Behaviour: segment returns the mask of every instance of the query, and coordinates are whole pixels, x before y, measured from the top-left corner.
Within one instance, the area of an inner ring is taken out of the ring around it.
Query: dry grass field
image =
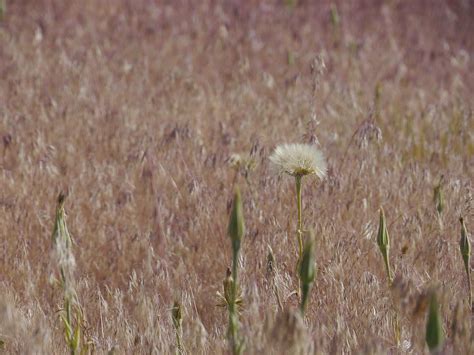
[[[470,232],[474,231],[474,2],[467,0],[237,1],[55,0],[7,0],[0,24],[0,332],[0,354],[68,354],[62,319],[63,292],[58,283],[58,264],[52,237],[58,193],[68,192],[64,205],[75,261],[73,287],[84,313],[83,338],[90,343],[88,351],[99,354],[171,354],[177,351],[171,311],[175,300],[182,306],[182,354],[229,354],[227,310],[216,305],[233,255],[227,229],[235,185],[241,188],[246,231],[241,249],[239,281],[244,303],[239,319],[246,354],[428,354],[425,338],[428,293],[436,289],[445,337],[442,354],[474,354],[474,336],[465,270],[459,247],[462,215]],[[303,183],[303,211],[305,227],[314,231],[317,272],[304,318],[298,311],[298,294],[295,189],[292,177],[275,174],[268,159],[274,148],[281,143],[314,143],[327,157],[328,173],[323,181],[308,176]],[[385,212],[391,245],[390,257],[395,279],[390,287],[377,243],[380,206]],[[253,162],[248,168],[231,165],[237,153]],[[438,184],[444,199],[439,213],[433,195]],[[270,247],[275,258],[270,268],[268,261]]]

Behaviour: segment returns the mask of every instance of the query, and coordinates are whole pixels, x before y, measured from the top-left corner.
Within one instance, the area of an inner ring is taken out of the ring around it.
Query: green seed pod
[[[379,247],[382,253],[386,253],[384,252],[389,249],[389,242],[390,244],[388,232],[386,226],[386,221],[383,208],[380,208],[379,228],[378,232],[377,241]]]
[[[471,246],[466,227],[463,219],[462,217],[460,218],[461,228],[460,250],[467,272],[469,270],[471,251]]]
[[[444,209],[445,204],[444,200],[444,196],[441,183],[434,187],[434,202],[436,206],[436,208],[439,214],[441,214]]]
[[[383,208],[380,208],[379,231],[378,229],[377,243],[382,254],[384,261],[386,269],[387,276],[391,284],[393,278],[389,260],[390,239],[386,225],[386,221],[384,212]]]
[[[242,203],[240,191],[237,186],[235,192],[232,209],[230,216],[230,219],[228,227],[228,233],[232,241],[232,246],[234,254],[237,254],[240,249],[241,242],[243,237],[245,233],[245,229]]]
[[[6,0],[0,0],[0,21],[3,20],[4,16],[6,12]]]
[[[300,308],[303,315],[306,308],[307,302],[309,298],[309,293],[315,278],[316,271],[314,257],[314,240],[312,234],[307,239],[304,247],[299,272],[300,279],[301,285],[301,301]]]
[[[271,274],[274,272],[275,268],[275,258],[273,252],[273,251],[270,245],[268,245],[268,252],[266,262],[266,266],[267,274]]]
[[[175,301],[173,305],[172,312],[172,319],[175,329],[179,329],[181,328],[182,320],[182,315],[181,304],[177,301]]]
[[[429,313],[426,328],[426,342],[428,346],[431,353],[435,353],[440,350],[443,344],[444,340],[444,334],[441,317],[437,300],[435,292],[433,292],[430,299]]]
[[[314,281],[315,275],[314,249],[314,243],[311,235],[306,242],[304,247],[303,252],[302,260],[300,266],[300,279],[303,284],[310,284]]]
[[[234,281],[231,274],[231,270],[228,268],[226,273],[226,277],[223,282],[224,290],[224,298],[227,305],[230,305],[233,301],[233,285]]]
[[[460,218],[461,228],[461,236],[459,246],[460,244],[460,250],[463,260],[466,273],[467,282],[468,286],[469,298],[469,304],[472,308],[472,299],[471,274],[470,264],[471,252],[471,246],[466,226],[462,217]]]

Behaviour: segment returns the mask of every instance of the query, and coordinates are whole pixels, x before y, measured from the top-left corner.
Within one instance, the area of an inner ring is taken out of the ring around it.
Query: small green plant
[[[285,5],[290,9],[294,9],[297,5],[298,4],[298,0],[284,0]]]
[[[304,246],[302,260],[300,265],[299,274],[301,282],[301,300],[300,309],[303,315],[304,314],[309,297],[309,294],[315,278],[316,271],[314,257],[314,238],[312,234],[310,234],[309,238],[307,238]]]
[[[173,325],[175,330],[176,340],[176,354],[178,355],[183,354],[182,335],[182,313],[181,304],[177,301],[175,301],[173,305],[171,313]]]
[[[444,209],[445,204],[444,199],[444,195],[442,187],[442,182],[443,178],[442,176],[439,183],[434,187],[433,192],[433,200],[435,204],[437,212],[440,215]]]
[[[72,246],[73,242],[68,230],[66,222],[66,217],[64,208],[65,194],[61,193],[58,198],[56,213],[56,217],[52,237],[60,278],[57,282],[60,286],[63,292],[63,306],[61,307],[59,316],[63,324],[65,336],[65,340],[71,355],[83,354],[87,354],[91,344],[84,335],[85,323],[83,311],[74,288],[74,281],[73,274],[75,266],[75,260],[72,251]]]
[[[296,231],[298,242],[298,258],[296,271],[298,270],[303,256],[303,235],[304,231],[303,227],[302,208],[302,177],[309,175],[315,175],[321,179],[325,177],[327,169],[326,161],[321,151],[312,145],[302,144],[284,144],[277,147],[269,158],[279,173],[285,173],[295,178],[297,210],[297,231]]]
[[[383,208],[381,206],[380,210],[379,221],[379,226],[377,238],[377,243],[383,258],[386,271],[387,278],[389,286],[393,286],[393,275],[390,264],[389,252],[390,250],[390,239],[386,223],[386,220]],[[392,303],[392,313],[393,311],[392,325],[394,332],[395,339],[398,346],[400,344],[401,334],[399,315],[394,305]]]
[[[425,339],[431,353],[434,354],[438,353],[441,349],[443,345],[444,341],[444,334],[440,312],[435,291],[432,291],[430,298],[430,302],[429,306],[428,317],[426,327],[426,335]]]
[[[340,25],[340,18],[336,4],[332,3],[334,4],[331,4],[331,8],[330,13],[331,23],[334,29],[338,29]]]
[[[0,0],[0,21],[3,20],[4,17],[6,12],[6,0]]]
[[[238,261],[242,240],[245,233],[245,228],[242,203],[240,191],[237,186],[234,196],[228,229],[228,233],[231,239],[232,251],[232,272],[228,272],[224,284],[224,295],[222,296],[229,313],[229,326],[228,333],[231,349],[234,355],[243,353],[244,344],[239,335],[239,312],[242,304],[242,300],[238,283]]]
[[[377,243],[381,252],[384,262],[386,270],[387,277],[390,285],[392,284],[393,280],[393,276],[390,264],[389,256],[390,244],[390,240],[386,224],[385,214],[383,208],[380,208],[379,226],[377,238]]]
[[[471,245],[468,234],[463,218],[461,216],[460,220],[461,226],[460,250],[462,256],[465,269],[466,273],[468,287],[469,297],[469,307],[472,308],[472,298],[471,275],[470,265],[471,251]]]

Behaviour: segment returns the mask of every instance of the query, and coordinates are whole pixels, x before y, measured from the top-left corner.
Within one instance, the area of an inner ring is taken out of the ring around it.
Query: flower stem
[[[383,257],[387,275],[388,279],[389,286],[392,286],[393,279],[393,275],[391,269],[389,260],[388,249],[384,254],[383,252]]]
[[[232,353],[234,355],[238,355],[240,352],[240,342],[238,338],[238,327],[237,300],[238,286],[237,282],[238,262],[238,251],[234,250],[233,254],[232,271],[232,275],[233,279],[231,293],[231,301],[229,305],[229,333],[231,345]]]
[[[468,263],[465,263],[465,267],[467,278],[468,287],[469,295],[469,309],[472,309],[473,304],[472,303],[472,291],[470,273],[470,267]]]
[[[298,216],[297,229],[297,234],[299,247],[298,260],[298,265],[301,261],[303,250],[303,246],[302,235],[303,231],[302,222],[302,208],[301,187],[301,182],[302,176],[300,175],[296,175],[295,177],[296,183],[297,205]]]

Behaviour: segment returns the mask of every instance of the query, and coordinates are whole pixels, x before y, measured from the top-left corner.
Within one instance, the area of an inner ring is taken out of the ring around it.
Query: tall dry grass
[[[170,313],[176,299],[182,308],[182,345],[188,353],[227,353],[227,313],[217,306],[216,294],[232,257],[226,232],[235,180],[241,185],[247,232],[241,250],[239,280],[244,299],[240,330],[248,353],[384,353],[427,352],[424,333],[429,290],[436,285],[446,339],[446,353],[472,353],[474,347],[467,303],[466,275],[459,249],[459,217],[463,215],[467,228],[474,231],[474,131],[473,102],[474,8],[470,1],[338,1],[331,2],[235,1],[76,1],[8,1],[0,27],[0,335],[6,353],[65,353],[66,347],[57,313],[62,298],[51,285],[50,235],[55,217],[55,197],[63,190],[70,192],[65,206],[69,231],[75,240],[76,288],[97,353],[174,353],[177,336]],[[270,174],[268,157],[274,147],[282,142],[318,142],[329,161],[328,177],[322,184],[305,184],[304,207],[305,227],[314,230],[317,271],[304,319],[296,312],[299,301],[295,276],[294,194],[292,182]],[[394,275],[393,289],[389,289],[376,239],[379,207],[385,208],[391,243],[390,260]],[[236,177],[227,160],[234,153],[252,154],[256,168]],[[444,209],[439,215],[433,199],[433,190],[443,174]],[[395,304],[400,319],[401,339],[399,348],[393,336],[392,309]],[[273,251],[272,272],[268,272],[267,257],[269,245]],[[317,56],[323,59],[325,67],[310,68]]]

